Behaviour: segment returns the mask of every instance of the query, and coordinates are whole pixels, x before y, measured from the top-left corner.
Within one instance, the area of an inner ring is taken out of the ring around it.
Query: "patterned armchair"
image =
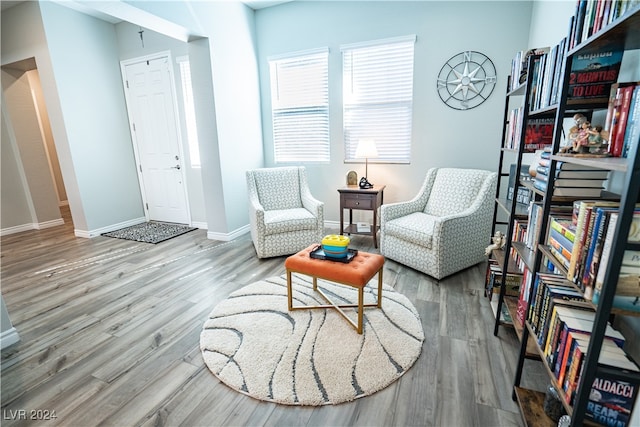
[[[272,257],[293,254],[307,247],[313,243],[319,243],[324,236],[324,216],[323,211],[324,203],[317,200],[312,196],[308,187],[305,167],[280,167],[251,170],[246,172],[249,201],[249,211],[252,240],[259,258]]]
[[[483,251],[490,242],[493,210],[497,173],[483,170],[444,168],[433,168],[428,171],[424,182],[418,194],[411,201],[384,205],[381,206],[381,219],[380,244],[381,252],[384,256],[432,276],[438,280],[487,259]]]

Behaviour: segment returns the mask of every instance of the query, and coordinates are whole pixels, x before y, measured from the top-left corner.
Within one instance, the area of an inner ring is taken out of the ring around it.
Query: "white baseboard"
[[[250,232],[250,228],[249,224],[246,225],[235,230],[230,233],[219,233],[211,231],[207,232],[207,238],[212,240],[225,241],[230,241]]]
[[[31,230],[40,230],[57,226],[64,225],[64,220],[61,218],[53,220],[40,223],[29,223],[11,227],[4,228],[0,230],[0,236],[3,236]]]
[[[64,220],[61,218],[58,219],[35,224],[36,228],[40,230],[57,226],[64,225]]]
[[[87,238],[93,238],[99,236],[103,233],[109,232],[146,222],[146,217],[140,217],[135,219],[111,225],[97,229],[86,231],[88,230],[83,230],[75,229],[74,233],[76,237]]]
[[[20,341],[19,335],[15,327],[11,327],[13,328],[7,330],[0,333],[0,348],[3,349]]]

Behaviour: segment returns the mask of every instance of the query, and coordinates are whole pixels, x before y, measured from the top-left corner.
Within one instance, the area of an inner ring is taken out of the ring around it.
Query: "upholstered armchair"
[[[493,211],[497,173],[483,170],[447,168],[433,168],[428,171],[424,182],[418,194],[411,201],[381,205],[381,218],[380,243],[381,253],[386,257],[413,268],[435,278],[440,279],[485,260],[484,248],[490,243]]]
[[[307,247],[313,243],[318,243],[322,240],[324,233],[324,203],[317,200],[311,195],[308,185],[305,167],[279,167],[250,170],[246,172],[249,201],[249,210],[251,233],[253,243],[259,258],[273,257],[293,254]]]

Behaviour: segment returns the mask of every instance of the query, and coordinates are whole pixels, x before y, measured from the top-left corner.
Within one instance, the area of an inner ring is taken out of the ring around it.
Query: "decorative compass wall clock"
[[[479,106],[490,96],[494,89],[496,82],[496,70],[492,61],[484,54],[474,51],[466,51],[458,54],[449,59],[440,70],[437,82],[438,93],[443,102],[450,107],[459,110],[466,110]]]

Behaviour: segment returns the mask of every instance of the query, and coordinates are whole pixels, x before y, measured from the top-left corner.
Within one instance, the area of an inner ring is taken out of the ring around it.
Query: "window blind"
[[[328,77],[328,48],[269,59],[270,68],[274,153],[275,163],[292,162],[330,162]]]
[[[196,120],[191,77],[190,64],[188,57],[183,56],[176,59],[180,67],[181,83],[187,135],[190,161],[192,167],[199,168],[201,165],[198,141],[197,127]]]
[[[378,152],[378,157],[373,161],[400,163],[409,163],[411,154],[412,111],[413,97],[413,70],[415,35],[404,37],[342,46],[343,62],[343,109],[345,152],[345,162],[356,161],[355,153],[359,139],[374,139]]]

